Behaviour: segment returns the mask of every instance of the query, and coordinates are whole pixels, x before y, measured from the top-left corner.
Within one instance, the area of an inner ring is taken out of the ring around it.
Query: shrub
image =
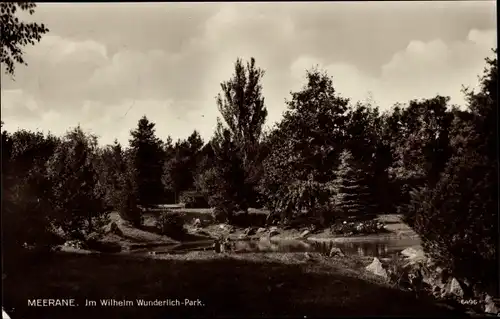
[[[185,204],[185,208],[209,208],[208,202],[207,201],[202,193],[195,191],[184,191],[180,196],[180,202]]]
[[[476,154],[470,156],[458,157],[453,158],[439,181],[434,188],[423,187],[413,191],[411,195],[412,199],[407,208],[415,215],[415,224],[414,229],[422,239],[422,245],[427,254],[440,266],[449,270],[452,275],[458,279],[466,279],[473,284],[478,285],[491,293],[494,289],[493,283],[497,282],[498,274],[498,265],[496,259],[496,248],[498,240],[497,216],[498,190],[498,182],[494,164]]]
[[[162,235],[167,235],[174,238],[179,237],[185,234],[184,223],[184,217],[182,214],[173,212],[168,210],[161,213],[157,218],[155,225],[156,227]]]
[[[282,222],[291,220],[300,215],[307,218],[314,223],[322,226],[331,220],[333,216],[328,215],[332,212],[331,198],[333,189],[331,183],[322,183],[314,180],[314,176],[310,175],[307,180],[296,180],[285,187],[277,194],[276,199],[272,205],[274,209],[273,215],[280,215]]]
[[[348,221],[338,222],[331,226],[331,231],[336,234],[346,235],[375,234],[385,232],[384,224],[373,220],[370,221],[360,222]]]

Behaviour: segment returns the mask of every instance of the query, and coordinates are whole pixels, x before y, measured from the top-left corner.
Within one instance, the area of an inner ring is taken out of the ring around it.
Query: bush
[[[185,191],[187,192],[183,192],[180,196],[180,202],[184,204],[185,204],[185,208],[209,208],[209,205],[205,197],[202,193],[195,191]]]
[[[182,214],[173,212],[168,210],[161,213],[157,218],[155,225],[158,230],[159,230],[160,234],[169,236],[174,238],[179,237],[185,234],[184,223],[184,217]]]
[[[385,232],[384,224],[374,220],[370,220],[372,221],[360,222],[348,221],[338,222],[331,226],[332,233],[350,236],[351,235],[360,235],[375,234]]]
[[[411,193],[412,200],[408,206],[408,210],[415,216],[415,224],[414,229],[422,239],[422,245],[427,254],[440,266],[449,270],[454,277],[461,280],[465,279],[490,293],[494,293],[493,283],[497,283],[498,273],[496,249],[498,241],[497,213],[498,195],[498,182],[494,164],[474,153],[469,156],[452,158],[446,170],[434,188],[423,187]]]

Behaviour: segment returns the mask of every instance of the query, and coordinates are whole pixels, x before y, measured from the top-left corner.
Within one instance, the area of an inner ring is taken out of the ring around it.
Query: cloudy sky
[[[47,130],[60,134],[79,123],[84,129],[100,136],[103,144],[118,140],[127,144],[130,130],[136,126],[139,118],[145,115],[156,124],[158,137],[164,139],[170,134],[174,139],[185,138],[196,128],[206,140],[211,136],[218,113],[214,98],[220,90],[220,82],[230,79],[236,58],[248,59],[253,56],[266,73],[263,80],[263,91],[269,113],[268,125],[279,120],[290,91],[300,89],[304,82],[305,70],[317,64],[328,71],[338,92],[354,101],[367,99],[370,95],[385,110],[395,103],[442,94],[450,96],[455,104],[464,104],[461,85],[475,87],[484,66],[484,58],[491,55],[490,49],[496,46],[496,10],[494,1],[396,2],[218,3],[82,3],[39,4],[36,13],[30,18],[45,24],[50,30],[36,46],[26,48],[25,57],[30,66],[17,66],[15,80],[1,72],[1,116],[8,131],[20,128]]]

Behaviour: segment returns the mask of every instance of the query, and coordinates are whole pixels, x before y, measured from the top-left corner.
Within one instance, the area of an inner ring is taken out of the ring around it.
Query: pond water
[[[406,248],[420,245],[419,239],[412,238],[398,239],[373,239],[367,240],[360,240],[345,242],[339,242],[327,241],[321,242],[301,240],[271,240],[267,239],[247,240],[238,240],[232,241],[230,250],[232,253],[279,252],[318,252],[324,254],[328,254],[332,247],[338,247],[346,254],[351,255],[366,256],[382,258],[390,258]],[[174,246],[162,247],[157,247],[145,250],[135,251],[138,253],[148,253],[153,251],[157,254],[175,254],[186,253],[192,251],[212,251],[214,241],[202,241],[198,242],[185,243]]]

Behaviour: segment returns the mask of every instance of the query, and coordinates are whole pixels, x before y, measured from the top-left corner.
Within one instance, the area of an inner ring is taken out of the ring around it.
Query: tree
[[[105,188],[105,196],[107,205],[116,209],[118,205],[119,198],[117,196],[120,187],[119,180],[120,175],[124,170],[124,161],[122,148],[119,142],[116,139],[113,144],[106,147],[99,152],[99,161],[98,161],[100,181]]]
[[[404,214],[407,222],[412,224],[414,216],[405,210],[412,189],[428,184],[432,187],[438,180],[451,154],[449,133],[453,117],[448,110],[449,97],[436,96],[436,98],[410,101],[408,107],[401,109],[398,120],[397,139],[394,140],[393,162],[389,170],[389,174],[395,189],[399,189],[399,198],[396,204],[398,211]]]
[[[251,58],[250,62],[244,67],[242,60],[238,58],[235,64],[235,73],[229,81],[221,83],[222,93],[217,96],[217,104],[220,112],[230,132],[233,136],[234,141],[240,150],[243,161],[245,165],[251,160],[253,148],[259,143],[262,132],[262,128],[268,114],[264,102],[262,95],[262,89],[261,80],[264,75],[264,71],[255,66],[255,59]]]
[[[50,227],[54,217],[52,208],[49,202],[51,194],[51,185],[45,174],[45,162],[50,158],[58,144],[59,140],[50,134],[46,136],[40,132],[33,132],[22,130],[10,134],[3,130],[2,135],[2,216],[3,228],[4,248],[9,258],[13,257],[12,253],[19,253],[24,243],[45,247],[55,244],[54,239],[56,239]]]
[[[177,202],[181,192],[193,189],[195,177],[196,175],[197,165],[200,160],[200,151],[204,144],[202,138],[196,130],[187,138],[189,139],[182,141],[180,139],[172,149],[173,155],[166,160],[163,169],[162,183],[167,191],[174,192],[175,196],[175,202]]]
[[[0,62],[6,65],[6,74],[14,75],[15,67],[15,62],[22,64],[27,65],[23,57],[22,47],[28,44],[34,45],[35,41],[39,42],[42,35],[49,31],[44,24],[32,23],[24,23],[16,16],[16,12],[22,11],[26,11],[31,15],[35,12],[36,4],[33,2],[2,2],[0,5],[1,14],[0,15],[0,36],[1,48]]]
[[[300,92],[291,92],[292,99],[287,101],[288,109],[284,114],[283,119],[270,134],[266,142],[271,151],[263,163],[265,173],[260,185],[263,192],[266,196],[268,208],[274,211],[287,191],[289,185],[298,181],[306,181],[310,179],[325,185],[335,179],[335,169],[338,164],[338,157],[344,146],[347,135],[346,131],[348,99],[338,96],[333,86],[333,82],[326,72],[314,68],[306,72],[307,82]]]
[[[231,222],[234,213],[240,210],[247,211],[248,205],[245,189],[245,173],[241,157],[239,156],[237,143],[232,139],[232,135],[229,129],[223,127],[222,123],[219,120],[214,138],[211,142],[215,157],[215,165],[208,183],[212,192],[209,197],[209,204],[214,207],[215,218],[220,221]]]
[[[245,67],[241,59],[237,59],[235,66],[235,72],[229,81],[221,83],[222,94],[219,94],[217,98],[217,104],[222,117],[229,131],[236,146],[236,150],[241,159],[242,165],[245,172],[244,181],[245,186],[240,191],[244,193],[249,205],[256,205],[257,192],[257,188],[261,163],[259,159],[259,148],[262,135],[262,128],[268,114],[262,95],[262,87],[261,82],[265,72],[255,65],[255,59],[252,57]],[[243,210],[247,210],[242,206]]]
[[[47,174],[52,186],[51,204],[56,214],[56,226],[60,227],[68,237],[76,239],[85,239],[96,232],[100,232],[107,221],[107,214],[105,200],[105,191],[103,186],[100,182],[97,166],[97,137],[84,133],[80,127],[76,127],[65,135],[47,164]]]
[[[165,153],[162,142],[155,134],[155,124],[151,122],[144,116],[139,120],[137,129],[131,132],[132,137],[129,141],[132,152],[133,164],[137,172],[137,185],[139,193],[138,197],[139,205],[148,206],[160,203],[163,199],[163,186],[161,178],[163,170],[163,165],[165,157]]]
[[[360,215],[373,213],[373,194],[371,193],[366,181],[366,174],[363,169],[359,169],[359,162],[357,163],[350,151],[344,150],[340,157],[341,162],[337,171],[336,189],[335,204],[342,215],[347,216],[360,216]]]
[[[456,109],[452,110],[454,118],[451,130],[450,145],[454,146],[451,158],[447,162],[444,170],[436,184],[428,184],[412,191],[409,204],[407,208],[415,217],[414,229],[420,235],[424,249],[440,266],[449,270],[452,275],[459,279],[466,279],[482,291],[494,295],[498,278],[497,248],[498,242],[498,160],[492,147],[497,140],[497,124],[491,118],[496,115],[498,103],[496,90],[498,86],[498,67],[496,59],[486,59],[487,65],[478,92],[465,90],[469,110],[461,111]]]
[[[130,150],[122,151],[122,159],[118,174],[116,194],[117,204],[117,209],[122,219],[131,223],[136,227],[140,227],[143,222],[142,211],[139,206],[139,190],[137,182],[138,180],[138,172],[134,164],[134,153]]]

